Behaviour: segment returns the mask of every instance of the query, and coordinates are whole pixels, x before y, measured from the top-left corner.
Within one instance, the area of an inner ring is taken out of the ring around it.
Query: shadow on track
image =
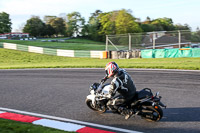
[[[164,110],[164,116],[162,120],[164,122],[200,122],[200,107],[184,107],[182,108],[168,108],[165,110],[164,108],[163,112]]]

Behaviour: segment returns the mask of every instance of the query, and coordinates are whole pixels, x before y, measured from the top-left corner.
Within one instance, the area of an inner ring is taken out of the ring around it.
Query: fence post
[[[131,41],[131,35],[132,34],[128,33],[129,39],[129,50],[130,52],[132,48]]]
[[[181,33],[179,29],[178,32],[179,36],[178,34],[179,40],[178,38],[179,42],[179,48],[181,48]]]
[[[106,51],[108,51],[108,35],[106,35]]]
[[[153,32],[153,49],[155,49],[155,44],[156,36],[155,32]]]

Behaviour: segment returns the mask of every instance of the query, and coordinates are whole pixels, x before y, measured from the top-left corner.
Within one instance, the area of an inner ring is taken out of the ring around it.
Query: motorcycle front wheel
[[[162,118],[163,114],[162,108],[159,106],[154,107],[152,106],[143,106],[143,108],[141,112],[142,112],[142,113],[141,117],[147,120],[148,121],[158,121]]]
[[[103,113],[107,110],[106,109],[105,105],[100,106],[99,104],[98,107],[93,106],[92,101],[93,100],[87,99],[85,101],[87,106],[91,109],[99,113]]]

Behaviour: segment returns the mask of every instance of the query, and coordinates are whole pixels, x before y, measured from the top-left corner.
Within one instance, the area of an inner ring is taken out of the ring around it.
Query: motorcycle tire
[[[101,107],[101,109],[99,108],[94,107],[92,103],[92,100],[88,99],[85,100],[87,106],[91,109],[99,113],[104,113],[106,111],[106,107],[104,106]]]
[[[156,107],[158,108],[154,108],[153,106],[144,106],[145,109],[142,110],[142,116],[141,117],[148,121],[159,121],[163,116],[163,112],[161,107],[159,106]]]

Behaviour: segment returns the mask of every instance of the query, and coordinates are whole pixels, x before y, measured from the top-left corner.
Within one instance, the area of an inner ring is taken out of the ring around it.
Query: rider
[[[109,62],[106,66],[105,68],[106,76],[100,81],[104,83],[105,81],[111,77],[113,77],[113,79],[111,82],[111,87],[110,92],[109,92],[111,96],[114,96],[112,99],[108,101],[107,105],[109,109],[116,112],[117,111],[121,113],[123,115],[125,115],[125,119],[129,119],[130,117],[133,113],[132,111],[120,106],[122,105],[126,102],[130,101],[134,97],[136,92],[136,88],[133,82],[133,81],[130,76],[124,69],[120,69],[116,63],[114,62]],[[115,93],[117,92],[120,94],[114,97]]]

